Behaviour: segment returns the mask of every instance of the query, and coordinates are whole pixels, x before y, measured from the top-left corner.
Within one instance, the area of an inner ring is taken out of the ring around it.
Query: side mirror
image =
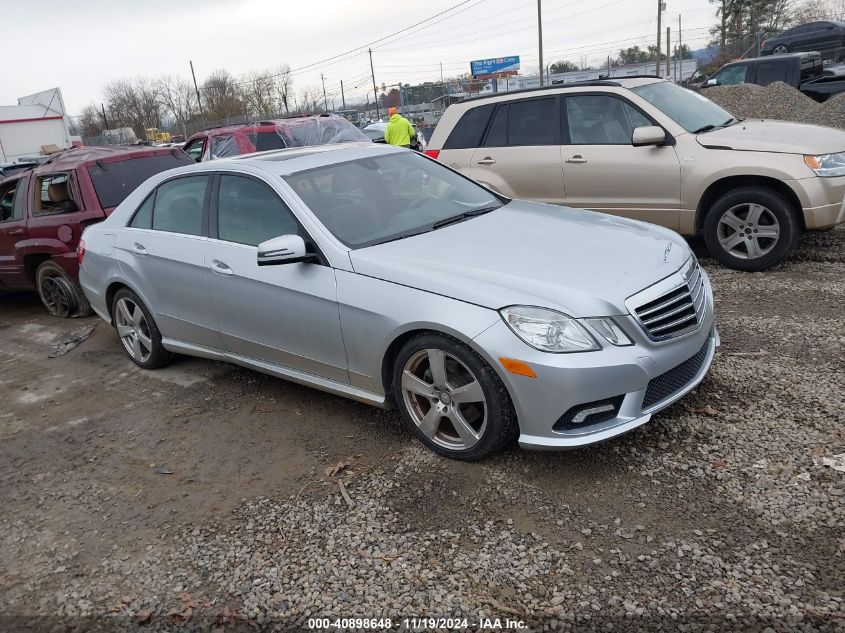
[[[707,79],[704,83],[704,87],[711,87],[719,85],[719,80],[716,78],[709,78],[711,79]]]
[[[258,245],[257,262],[258,266],[276,265],[315,261],[315,255],[307,253],[305,242],[300,235],[289,234],[273,238]]]
[[[632,144],[635,146],[659,145],[665,142],[666,136],[664,129],[658,126],[642,126],[634,129],[632,137]]]

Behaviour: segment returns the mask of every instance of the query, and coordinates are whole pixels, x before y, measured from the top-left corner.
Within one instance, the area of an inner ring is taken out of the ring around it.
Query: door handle
[[[566,163],[577,164],[586,163],[587,159],[584,158],[580,155],[575,155],[571,157],[566,159],[565,160]]]
[[[234,271],[225,263],[215,259],[216,260],[212,260],[210,267],[212,271],[218,274],[228,276],[234,276]]]
[[[24,234],[24,229],[22,228],[15,228],[9,230],[9,235],[20,235]]]
[[[135,242],[132,247],[132,251],[136,254],[141,255],[146,255],[148,254],[146,248],[141,244],[137,242]]]
[[[496,160],[491,157],[485,157],[484,159],[477,161],[477,164],[482,165],[491,165],[496,163]]]

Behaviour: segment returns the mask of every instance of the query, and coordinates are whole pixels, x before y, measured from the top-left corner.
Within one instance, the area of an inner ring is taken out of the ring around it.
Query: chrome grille
[[[662,290],[659,295],[633,307],[632,312],[651,340],[660,341],[676,337],[698,328],[701,323],[705,307],[706,296],[704,280],[700,266],[693,258],[689,266],[669,280],[669,287]]]

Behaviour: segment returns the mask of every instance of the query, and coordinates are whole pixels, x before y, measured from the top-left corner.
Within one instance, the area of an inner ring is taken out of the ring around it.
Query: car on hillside
[[[761,43],[760,56],[781,54],[794,52],[817,51],[821,53],[825,59],[845,59],[845,20],[827,20],[806,23],[791,28],[777,35],[769,37]]]
[[[737,60],[725,65],[708,78],[699,84],[699,88],[745,84],[753,84],[765,86],[779,81],[790,85],[818,102],[823,102],[834,95],[845,92],[845,68],[839,67],[825,68],[820,54],[816,52],[805,52]]]
[[[82,286],[94,310],[114,327],[127,356],[142,369],[161,367],[176,353],[223,360],[377,406],[396,405],[409,428],[432,450],[449,457],[478,460],[517,438],[524,447],[547,449],[575,447],[603,440],[635,428],[694,388],[705,377],[718,344],[711,284],[685,242],[676,233],[650,224],[583,211],[509,199],[414,151],[369,143],[284,150],[194,165],[155,176],[133,193],[105,222],[87,228],[80,249]]]
[[[316,115],[265,121],[254,123],[210,128],[192,135],[182,149],[197,162],[230,157],[249,153],[288,148],[338,143],[367,141],[368,139],[359,129],[345,118],[334,115]]]
[[[761,271],[781,261],[793,250],[803,229],[829,229],[845,220],[845,130],[768,120],[740,120],[703,96],[659,78],[637,76],[489,95],[450,106],[436,127],[426,153],[503,195],[599,211],[659,224],[688,236],[702,233],[709,252],[726,265],[740,270]]]
[[[78,284],[77,246],[84,228],[105,219],[137,186],[149,177],[169,169],[193,163],[189,157],[179,149],[91,147],[63,151],[53,155],[41,164],[0,180],[0,290],[20,290],[37,289],[44,305],[51,314],[60,317],[90,314],[88,303]]]

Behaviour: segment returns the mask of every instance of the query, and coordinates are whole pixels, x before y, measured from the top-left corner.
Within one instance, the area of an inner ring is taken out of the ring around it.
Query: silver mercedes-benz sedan
[[[79,251],[81,284],[94,310],[114,326],[129,358],[146,370],[161,367],[176,353],[223,360],[375,405],[397,407],[411,431],[433,450],[450,458],[480,459],[516,438],[523,447],[545,449],[574,447],[610,438],[648,422],[651,415],[686,394],[705,377],[718,344],[711,284],[685,242],[672,231],[639,222],[579,210],[507,199],[418,153],[382,145],[355,145],[280,150],[183,167],[154,176],[128,197],[107,220],[86,229]]]

